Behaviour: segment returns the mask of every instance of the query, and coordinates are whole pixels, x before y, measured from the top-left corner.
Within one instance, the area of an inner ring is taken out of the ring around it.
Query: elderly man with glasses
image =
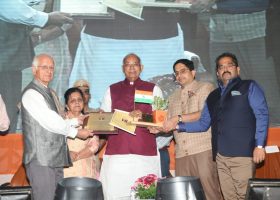
[[[66,137],[74,138],[77,137],[84,139],[94,135],[90,130],[75,128],[79,125],[82,124],[84,117],[74,118],[70,120],[61,118],[63,117],[59,114],[62,114],[60,103],[56,94],[49,86],[50,81],[53,79],[55,68],[55,63],[52,57],[46,54],[41,54],[34,57],[32,64],[32,72],[34,76],[34,80],[30,82],[24,90],[22,96],[22,120],[24,147],[23,160],[33,193],[34,200],[53,200],[57,182],[63,178],[63,167],[71,165],[71,162],[68,148],[66,142]]]
[[[129,197],[131,188],[137,179],[148,174],[154,174],[160,177],[160,161],[157,149],[155,135],[149,133],[148,129],[144,127],[136,127],[135,135],[122,130],[118,128],[118,134],[108,136],[106,152],[105,152],[101,169],[101,178],[105,199],[109,200],[118,199]],[[102,102],[101,109],[106,112],[111,112],[115,109],[125,110],[135,117],[141,117],[142,113],[152,114],[152,108],[151,104],[143,103],[134,103],[135,90],[140,90],[153,93],[153,96],[162,96],[162,92],[159,87],[152,83],[141,80],[140,75],[143,69],[140,58],[135,53],[130,53],[124,57],[123,62],[122,69],[125,75],[125,79],[117,83],[111,85],[106,92]]]

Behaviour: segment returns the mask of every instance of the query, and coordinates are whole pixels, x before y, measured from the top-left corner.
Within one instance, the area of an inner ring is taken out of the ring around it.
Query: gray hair
[[[135,57],[141,65],[141,60],[139,56],[137,54],[133,53],[130,53],[126,55],[123,59],[123,64],[125,64],[125,61],[130,57]]]
[[[34,57],[32,62],[32,66],[33,66],[37,69],[39,65],[39,62],[41,58],[46,57],[50,59],[50,61],[51,59],[55,67],[55,62],[52,56],[51,56],[47,54],[40,54],[35,56]]]

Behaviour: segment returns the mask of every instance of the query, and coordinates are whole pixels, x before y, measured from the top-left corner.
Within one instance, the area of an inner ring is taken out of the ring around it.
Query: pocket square
[[[238,91],[231,91],[231,95],[233,96],[237,96],[242,94]]]

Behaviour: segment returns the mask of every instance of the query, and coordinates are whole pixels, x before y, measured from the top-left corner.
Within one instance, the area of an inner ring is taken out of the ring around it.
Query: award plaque
[[[117,132],[114,126],[113,126],[109,124],[112,118],[113,114],[114,113],[109,113],[104,112],[106,113],[90,113],[89,116],[84,119],[84,121],[83,128],[93,130],[94,133],[97,134],[116,134]]]
[[[130,123],[136,125],[136,126],[145,127],[150,127],[148,126],[155,127],[162,127],[167,115],[167,111],[161,110],[154,110],[152,114],[148,114],[144,113],[142,115],[142,119],[134,121],[135,120],[130,121]]]
[[[138,121],[131,121],[128,123],[141,127],[162,127],[163,125],[163,123],[154,123],[150,122]]]

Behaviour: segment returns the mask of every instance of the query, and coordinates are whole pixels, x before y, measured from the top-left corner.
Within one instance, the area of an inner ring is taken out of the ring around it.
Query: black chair
[[[179,176],[177,177],[161,179],[160,179],[157,184],[156,195],[156,200],[187,200],[191,199],[200,200],[206,200],[206,198],[199,178],[194,176]]]
[[[0,199],[3,200],[32,200],[32,190],[30,186],[14,187],[5,187],[1,186],[0,189]]]
[[[54,200],[103,200],[103,193],[102,186],[101,182],[97,180],[92,178],[82,177],[69,177],[63,179],[59,181],[56,189],[55,196]]]
[[[251,178],[253,179],[249,179],[247,189],[245,200],[279,200],[280,198],[280,179],[265,179]]]

